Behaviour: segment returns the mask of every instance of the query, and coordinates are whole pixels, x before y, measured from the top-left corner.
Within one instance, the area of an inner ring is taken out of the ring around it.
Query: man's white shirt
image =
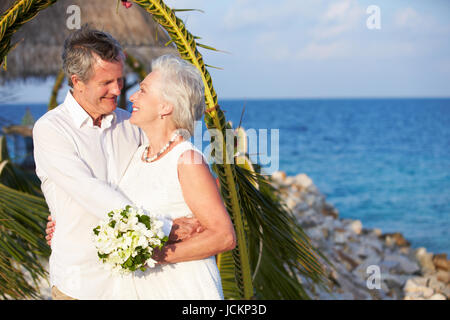
[[[133,203],[116,188],[136,150],[145,138],[139,129],[129,122],[130,113],[118,108],[112,113],[103,117],[100,127],[94,126],[91,117],[77,102],[69,91],[63,103],[56,108],[48,112],[37,121],[33,129],[34,153],[36,172],[42,183],[41,187],[53,219],[56,223],[55,231],[52,240],[52,251],[49,262],[50,274],[50,283],[69,296],[79,299],[111,299],[117,296],[118,289],[121,296],[134,297],[133,286],[125,285],[112,276],[104,268],[98,257],[92,238],[92,229],[102,220],[107,218],[107,213],[112,210],[121,208]],[[164,220],[164,232],[168,235],[171,228],[171,221]]]

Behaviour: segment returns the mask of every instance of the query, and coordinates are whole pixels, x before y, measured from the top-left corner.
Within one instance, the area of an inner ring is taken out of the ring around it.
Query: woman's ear
[[[166,102],[162,104],[161,103],[160,114],[164,116],[172,114],[173,110],[173,105],[170,103]]]

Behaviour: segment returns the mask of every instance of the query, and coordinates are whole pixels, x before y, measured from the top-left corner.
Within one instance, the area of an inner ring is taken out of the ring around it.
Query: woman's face
[[[140,89],[131,96],[130,100],[133,104],[132,109],[133,107],[132,115],[130,119],[131,123],[140,127],[145,126],[159,119],[164,102],[161,97],[160,92],[160,80],[161,76],[158,71],[152,71],[140,84]]]

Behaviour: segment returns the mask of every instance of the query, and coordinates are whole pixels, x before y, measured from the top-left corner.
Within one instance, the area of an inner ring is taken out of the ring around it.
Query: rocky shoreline
[[[325,198],[306,174],[300,174],[292,177],[279,170],[272,175],[273,183],[279,187],[284,201],[297,218],[299,223],[310,238],[313,245],[319,249],[330,261],[336,269],[326,268],[332,283],[331,293],[316,287],[308,286],[307,282],[303,281],[307,291],[313,299],[324,300],[368,300],[448,300],[450,296],[450,261],[445,254],[435,254],[427,252],[425,248],[412,248],[407,240],[399,233],[383,234],[380,229],[364,229],[360,220],[340,219],[338,212],[331,204],[327,203]]]

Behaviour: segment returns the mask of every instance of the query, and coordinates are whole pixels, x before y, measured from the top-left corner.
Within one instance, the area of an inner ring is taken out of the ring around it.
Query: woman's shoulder
[[[201,151],[194,145],[189,141],[185,140],[177,145],[176,148],[177,148],[175,156],[178,164],[200,164],[205,163],[207,162],[205,157]]]

